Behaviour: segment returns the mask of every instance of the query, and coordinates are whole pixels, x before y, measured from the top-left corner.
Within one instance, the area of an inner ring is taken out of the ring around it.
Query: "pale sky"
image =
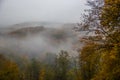
[[[81,13],[85,12],[84,11],[84,9],[88,8],[85,5],[86,0],[3,0],[0,5],[0,25],[9,25],[25,22],[30,22],[35,21],[40,22],[38,21],[54,22],[66,23],[75,22],[79,22],[80,20]]]

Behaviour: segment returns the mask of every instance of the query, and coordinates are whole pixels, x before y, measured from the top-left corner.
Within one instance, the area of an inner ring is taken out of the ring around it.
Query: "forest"
[[[79,26],[76,31],[87,30],[89,31],[88,34],[92,32],[96,34],[93,36],[84,37],[79,41],[85,44],[82,48],[77,47],[79,48],[77,49],[78,55],[75,57],[70,56],[69,53],[71,51],[67,51],[63,50],[59,51],[58,55],[50,53],[46,53],[46,59],[42,60],[38,58],[34,58],[30,59],[26,56],[22,56],[10,55],[11,57],[1,52],[0,53],[0,80],[120,80],[120,0],[88,0],[86,5],[90,7],[89,9],[85,10],[85,14],[82,15],[83,20],[78,24]]]

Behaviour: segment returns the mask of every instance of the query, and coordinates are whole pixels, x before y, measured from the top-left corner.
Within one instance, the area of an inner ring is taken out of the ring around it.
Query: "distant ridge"
[[[25,36],[29,34],[33,34],[38,33],[44,30],[45,28],[42,26],[38,26],[34,27],[27,27],[16,30],[13,31],[8,33],[7,34],[11,36]]]

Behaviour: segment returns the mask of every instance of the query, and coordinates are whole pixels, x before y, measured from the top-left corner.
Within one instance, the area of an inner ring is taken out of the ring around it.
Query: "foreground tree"
[[[82,80],[118,80],[120,77],[120,35],[119,37],[120,31],[120,0],[89,0],[88,3],[88,4],[91,8],[92,9],[88,10],[88,14],[83,17],[84,18],[85,18],[83,23],[81,25],[83,29],[87,29],[90,32],[95,32],[95,36],[90,37],[92,38],[88,38],[86,39],[87,41],[87,45],[85,45],[82,50],[80,54],[80,62],[82,62],[82,64],[80,63],[81,72],[83,72],[81,76],[82,78]],[[96,55],[100,55],[99,56],[98,60],[95,60]],[[99,45],[95,45],[93,44],[89,45],[88,44],[91,43],[91,42]],[[97,63],[92,64],[94,63],[91,61],[96,61]],[[99,65],[99,67],[94,66],[96,65]],[[98,71],[96,73],[96,67]],[[93,45],[95,46],[93,48]],[[97,37],[97,42],[96,40]],[[91,67],[92,65],[92,69]],[[94,70],[95,68],[95,72]]]
[[[106,30],[107,28],[106,34],[107,32],[107,38],[106,38],[108,42],[112,44],[116,44],[120,43],[120,35],[119,37],[120,31],[120,0],[105,0],[105,4],[102,10],[102,12],[101,16],[102,14],[101,19],[101,24]]]
[[[98,51],[97,50],[97,49],[99,45],[98,45],[94,43],[90,43],[86,45],[86,47],[85,45],[81,51],[80,56],[79,54],[79,58],[80,72],[81,80],[90,80],[98,73],[100,64],[99,65],[100,61],[100,58],[101,54],[97,52],[100,52]]]
[[[97,76],[97,80],[105,79],[106,80],[118,80],[120,77],[120,35],[119,37],[120,31],[120,0],[105,0],[105,4],[103,8],[101,19],[101,25],[108,30],[107,31],[105,46],[104,44],[103,47],[104,45],[104,49],[102,53],[103,54],[102,57],[101,66],[102,64],[101,69],[100,73]]]
[[[7,59],[2,55],[0,53],[0,80],[20,80],[19,68],[18,68],[17,64]]]

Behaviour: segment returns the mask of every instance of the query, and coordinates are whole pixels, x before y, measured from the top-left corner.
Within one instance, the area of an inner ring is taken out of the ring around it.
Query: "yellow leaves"
[[[98,49],[98,45],[94,44],[86,44],[81,51],[80,58],[82,66],[83,74],[85,77],[90,74],[88,73],[94,74],[94,69],[99,71],[93,76],[95,77],[91,79],[94,80],[119,80],[120,76],[120,46],[119,47],[120,41],[120,10],[120,0],[104,0],[105,2],[104,6],[103,7],[100,15],[97,16],[100,16],[100,27],[104,29],[103,32],[104,32],[105,29],[105,34],[103,33],[105,35],[105,43],[104,41],[101,48],[101,45]],[[98,32],[100,31],[95,31],[99,34],[102,34]],[[88,78],[90,78],[89,80],[92,78],[90,77]],[[86,80],[86,77],[85,79],[82,80]],[[92,10],[94,10],[93,8]],[[93,15],[95,15],[94,13]],[[96,25],[95,27],[97,27]],[[96,51],[97,50],[99,51]],[[87,75],[84,75],[85,74]]]
[[[115,55],[111,55],[110,58],[112,59],[116,59]]]
[[[115,60],[116,58],[116,51],[112,50],[109,54],[110,54],[110,59]]]
[[[120,4],[120,0],[105,0],[105,3],[111,5],[116,4]]]
[[[96,50],[98,46],[97,44],[86,44],[88,45],[84,46],[81,52],[80,57],[81,61],[83,61],[82,64],[83,62],[82,67],[82,71],[83,69],[86,73],[86,75],[90,73],[87,73],[87,71],[90,71],[91,74],[95,76],[90,80],[118,80],[118,79],[120,75],[118,75],[120,72],[120,70],[118,70],[120,67],[120,59],[119,55],[120,51],[120,46],[118,44],[104,45],[103,43],[103,46],[107,46],[103,49],[99,48],[100,49],[96,51]],[[95,71],[97,70],[97,72],[95,72],[95,75],[94,73],[94,69]]]
[[[82,78],[83,76],[83,80],[88,80],[92,79],[93,75],[94,77],[95,75],[99,70],[99,65],[100,61],[99,63],[100,59],[100,56],[101,58],[99,51],[98,52],[97,47],[100,45],[93,43],[89,43],[85,45],[81,51],[80,58],[81,65],[80,63]]]
[[[4,58],[0,58],[0,80],[18,80],[19,78],[19,71],[18,67],[15,63]]]
[[[44,68],[40,70],[40,73],[39,80],[44,80],[45,76],[45,69]]]
[[[119,21],[119,17],[120,17],[119,13],[120,13],[120,0],[105,0],[105,4],[102,11],[102,17],[101,18],[102,18],[102,22],[104,22],[104,24],[102,23],[103,24],[103,26],[112,26],[112,27],[116,27],[116,25],[118,25],[120,23],[116,21]],[[106,25],[105,25],[106,24]]]
[[[120,69],[119,71],[120,65],[120,59],[118,55],[119,54],[118,50],[119,52],[119,47],[118,46],[114,46],[110,49],[107,49],[102,52],[101,68],[101,69],[98,75],[96,76],[99,78],[101,78],[98,76],[103,75],[100,77],[104,79],[107,80],[118,80],[118,79],[120,75],[116,75],[119,73],[120,73]],[[102,80],[102,79],[98,79],[101,80]]]

